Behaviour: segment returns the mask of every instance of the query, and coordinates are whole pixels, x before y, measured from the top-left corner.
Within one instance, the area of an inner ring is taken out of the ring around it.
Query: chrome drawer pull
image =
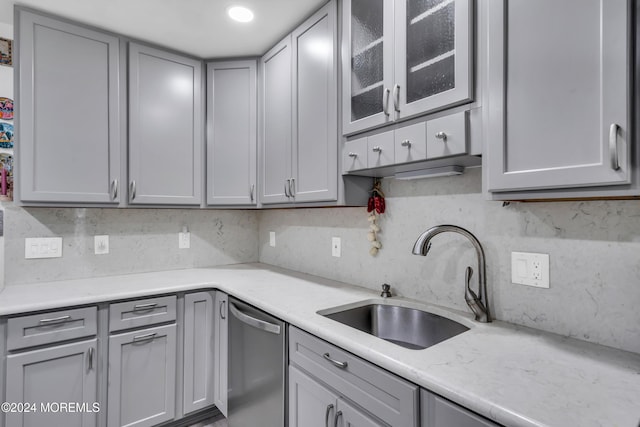
[[[348,155],[349,157],[356,158],[358,157],[358,154],[353,152],[349,152]]]
[[[335,416],[334,421],[334,427],[338,427],[338,421],[339,419],[342,415],[342,411],[338,411]]]
[[[385,88],[383,95],[383,112],[386,116],[390,116],[389,109],[389,100],[391,91],[387,88]]]
[[[223,309],[226,303],[226,301],[221,301],[219,306],[219,310],[220,318],[224,320],[227,317],[224,315],[224,311]]]
[[[382,148],[379,146],[374,146],[372,149],[373,152],[381,153],[382,152]]]
[[[88,370],[92,370],[93,368],[93,367],[94,347],[90,347],[88,351]]]
[[[251,184],[249,193],[250,197],[250,201],[253,202],[254,200],[254,194],[255,184]]]
[[[135,199],[136,195],[136,181],[134,180],[133,179],[130,183],[130,199],[133,200]]]
[[[393,102],[395,111],[399,113],[400,111],[400,105],[399,107],[400,99],[400,85],[396,84],[393,89]]]
[[[337,367],[342,369],[346,369],[348,365],[349,364],[345,361],[346,362],[341,362],[331,358],[329,353],[326,353],[322,356],[327,360],[331,362],[331,363]]]
[[[157,333],[150,333],[148,334],[141,335],[137,336],[134,336],[133,341],[141,341],[152,340],[156,337]]]
[[[329,404],[326,409],[325,418],[325,427],[329,427],[329,416],[331,411],[334,407],[334,405],[333,404]]]
[[[441,131],[435,134],[435,138],[440,139],[444,142],[448,141],[447,140],[447,134],[444,132]]]
[[[63,316],[55,318],[42,319],[38,322],[42,325],[50,324],[55,323],[62,323],[72,319],[70,315],[65,315],[67,316]]]
[[[118,192],[118,180],[116,179],[115,178],[112,182],[111,196],[112,200],[116,200]]]
[[[135,305],[133,310],[135,311],[139,311],[148,310],[155,308],[158,304],[159,303],[150,303],[146,304],[137,304]]]
[[[616,123],[610,125],[609,141],[609,145],[611,157],[611,166],[614,171],[620,170],[619,157],[618,153],[617,140],[618,133],[619,127]]]
[[[411,144],[410,140],[404,140],[401,142],[401,146],[404,147],[410,148],[412,144]]]
[[[284,186],[284,192],[286,197],[289,198],[292,196],[289,194],[290,184],[290,179],[287,179]]]

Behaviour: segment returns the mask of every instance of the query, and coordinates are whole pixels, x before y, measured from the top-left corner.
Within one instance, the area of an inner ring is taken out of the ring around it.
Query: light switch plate
[[[186,231],[187,232],[184,231],[179,233],[179,249],[189,249],[190,247],[190,232]]]
[[[549,255],[545,254],[516,252],[512,252],[511,257],[511,267],[512,283],[543,288],[549,288],[550,284],[549,277]]]
[[[269,234],[269,244],[271,247],[275,247],[276,245],[276,236],[274,231],[270,231]]]
[[[109,253],[109,236],[107,235],[95,235],[94,238],[94,252],[96,255],[107,254]]]
[[[25,259],[55,258],[62,257],[62,237],[54,237],[52,238],[25,238]]]

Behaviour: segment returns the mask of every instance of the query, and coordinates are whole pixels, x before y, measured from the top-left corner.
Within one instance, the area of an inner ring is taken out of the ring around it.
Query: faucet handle
[[[385,284],[382,285],[382,288],[381,297],[385,298],[390,297],[392,296],[390,290],[391,286],[390,285],[385,283]]]

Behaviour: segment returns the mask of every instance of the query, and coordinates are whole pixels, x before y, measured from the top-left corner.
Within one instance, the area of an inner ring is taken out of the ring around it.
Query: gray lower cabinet
[[[97,401],[97,364],[96,358],[97,338],[70,344],[59,345],[10,355],[6,357],[6,386],[5,401],[20,404],[25,403],[34,404],[24,411],[6,412],[6,427],[36,427],[54,425],[69,427],[97,427],[97,412],[102,408],[94,406]],[[60,410],[59,403],[73,402],[83,406],[76,412]]]
[[[129,203],[133,205],[143,204],[178,205],[200,205],[202,198],[203,121],[201,61],[135,43],[129,43]]]
[[[175,418],[176,381],[176,324],[170,324],[109,336],[109,364],[108,417],[107,415],[108,427],[149,427]]]
[[[545,0],[539,1],[517,0],[487,2],[489,23],[488,30],[488,128],[485,151],[483,155],[486,187],[495,199],[587,197],[604,185],[611,195],[631,182],[633,143],[630,122],[631,76],[632,70],[630,28],[632,3],[625,0]],[[540,22],[544,22],[544,31],[540,31]]]
[[[337,201],[338,195],[337,76],[338,59],[337,54],[337,9],[335,1],[329,3],[306,21],[266,54],[261,60],[261,92],[260,163],[262,182],[260,201],[264,205],[290,203],[324,202]]]
[[[256,206],[258,197],[256,187],[257,169],[257,62],[253,60],[240,61],[210,62],[207,66],[207,205]]]
[[[337,427],[380,427],[388,425],[358,409],[295,367],[291,366],[289,370],[289,427],[325,427],[331,425]]]
[[[120,116],[121,103],[120,46],[119,37],[17,8],[16,23],[18,60],[16,73],[18,93],[16,120],[19,142],[16,146],[17,154],[16,200],[24,204],[52,203],[73,204],[80,203],[118,204],[122,193],[120,178],[121,125]]]
[[[228,378],[228,332],[229,328],[227,314],[228,316],[228,294],[217,291],[215,297],[214,325],[215,329],[214,362],[214,403],[225,417],[227,416]]]
[[[216,379],[214,370],[215,356],[215,328],[214,293],[210,292],[187,293],[184,297],[184,317],[183,398],[183,408],[186,415],[214,404],[214,383]]]
[[[422,388],[420,392],[421,402],[421,427],[497,427],[500,426],[458,405],[428,391]]]

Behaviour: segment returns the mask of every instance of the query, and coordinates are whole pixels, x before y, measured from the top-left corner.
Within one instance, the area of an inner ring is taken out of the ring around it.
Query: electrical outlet
[[[547,254],[512,252],[512,283],[544,288],[549,288],[550,284],[549,279],[549,255]]]
[[[276,245],[276,235],[274,231],[270,231],[269,234],[269,243],[270,247],[275,247]]]
[[[332,256],[335,257],[341,257],[341,241],[340,237],[332,237]]]
[[[25,238],[25,259],[48,258],[53,258],[62,257],[62,237],[54,237],[52,238]]]
[[[190,232],[186,231],[184,231],[179,233],[179,246],[178,244],[179,249],[189,249],[190,247]]]
[[[107,235],[95,235],[94,238],[94,253],[97,255],[104,254],[108,254],[109,252],[109,236]]]

